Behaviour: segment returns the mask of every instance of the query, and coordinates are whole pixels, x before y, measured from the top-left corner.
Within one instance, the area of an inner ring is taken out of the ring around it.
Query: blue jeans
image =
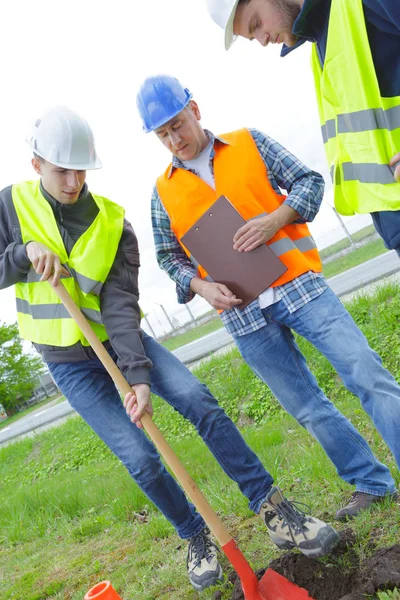
[[[400,256],[400,210],[393,211],[384,211],[372,212],[371,215],[375,228],[383,240],[385,246],[389,249],[395,249],[398,255]]]
[[[142,430],[133,425],[126,413],[118,393],[110,377],[98,359],[73,363],[47,363],[56,383],[73,407],[116,455],[121,460],[136,483],[171,523],[182,538],[186,539],[198,534],[205,526],[203,519],[188,500],[175,480],[165,468],[155,447]],[[143,332],[143,344],[146,354],[154,364],[150,372],[152,392],[164,399],[176,410],[192,423],[227,475],[236,482],[244,495],[249,499],[249,508],[258,513],[265,498],[274,481],[254,453],[245,442],[238,430],[219,405],[206,386],[200,383],[175,356]],[[116,361],[116,354],[111,350],[111,357]]]
[[[292,330],[310,341],[332,364],[349,390],[357,396],[400,465],[400,387],[389,372],[383,367],[379,355],[370,348],[366,339],[336,295],[328,288],[321,295],[290,315],[282,301],[262,310],[268,325],[252,333],[234,338],[244,359],[253,370],[269,387],[285,410],[289,413],[318,440],[335,466],[340,477],[360,491],[381,496],[395,491],[395,484],[388,468],[378,461],[361,435],[328,399],[318,385],[295,341]]]

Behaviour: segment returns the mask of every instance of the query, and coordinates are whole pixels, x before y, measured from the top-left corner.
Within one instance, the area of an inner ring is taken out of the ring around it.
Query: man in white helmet
[[[177,358],[140,329],[140,318],[138,282],[139,256],[137,240],[131,226],[124,218],[124,210],[109,200],[89,191],[86,182],[86,170],[99,168],[101,164],[96,154],[92,133],[85,119],[65,107],[57,107],[48,111],[36,122],[30,143],[34,153],[32,164],[40,180],[24,182],[10,186],[0,193],[0,289],[15,285],[20,336],[32,341],[48,366],[56,383],[74,408],[119,458],[138,485],[171,523],[182,538],[189,540],[187,567],[190,581],[196,590],[202,590],[221,579],[222,570],[217,558],[217,549],[203,520],[163,465],[155,448],[141,429],[140,419],[145,411],[152,415],[150,390],[162,397],[193,424],[228,476],[237,483],[241,491],[249,499],[249,507],[263,519],[273,542],[281,548],[298,547],[306,556],[315,557],[328,553],[338,540],[338,534],[331,526],[298,511],[292,503],[284,498],[271,477],[212,395]],[[61,278],[109,353],[118,364],[133,389],[122,402],[112,380],[60,302],[48,282],[55,286]]]
[[[190,91],[169,75],[159,75],[146,78],[137,95],[137,104],[145,132],[152,132],[166,148],[173,159],[155,182],[151,203],[151,214],[158,265],[175,281],[178,303],[188,303],[197,293],[219,312],[225,327],[232,336],[244,359],[261,380],[265,382],[285,409],[318,440],[344,480],[357,487],[347,504],[337,512],[336,517],[343,520],[350,518],[389,495],[395,496],[395,484],[388,468],[377,460],[363,437],[336,408],[318,385],[294,339],[293,331],[306,338],[331,362],[348,389],[357,395],[400,465],[400,387],[389,371],[382,366],[381,359],[370,347],[365,337],[325,280],[318,251],[306,224],[317,215],[323,195],[323,176],[310,170],[278,143],[256,129],[244,129],[217,135],[202,127],[200,110]],[[226,285],[212,279],[182,243],[183,237],[222,194],[226,196],[247,223],[237,231],[232,240],[233,248],[239,252],[248,252],[266,243],[287,267],[286,272],[249,304],[241,309],[241,302]]]
[[[281,56],[285,56],[306,42],[312,42],[312,64],[323,139],[333,183],[336,209],[343,215],[363,214],[370,213],[375,227],[387,248],[395,250],[400,255],[400,2],[392,0],[207,0],[208,11],[213,19],[225,31],[225,48],[229,49],[237,36],[258,41],[263,47],[272,44],[283,44]]]

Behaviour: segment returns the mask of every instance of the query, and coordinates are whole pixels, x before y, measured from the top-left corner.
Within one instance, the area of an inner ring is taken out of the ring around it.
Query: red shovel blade
[[[307,591],[297,586],[271,569],[268,569],[259,582],[254,572],[233,539],[221,547],[234,568],[240,579],[245,599],[246,600],[312,600]]]
[[[297,586],[286,578],[271,569],[267,569],[267,570],[257,585],[262,598],[265,600],[309,600],[311,598],[306,590]]]

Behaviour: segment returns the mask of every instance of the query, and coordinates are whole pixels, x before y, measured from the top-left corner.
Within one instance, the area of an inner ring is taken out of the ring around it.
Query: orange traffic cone
[[[118,593],[114,589],[109,581],[104,581],[99,583],[89,590],[85,596],[83,600],[122,600]]]

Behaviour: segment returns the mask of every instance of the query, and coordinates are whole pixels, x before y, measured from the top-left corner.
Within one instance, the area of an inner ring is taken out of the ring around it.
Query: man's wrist
[[[196,276],[191,279],[190,284],[190,288],[192,292],[201,296],[204,289],[204,287],[205,281],[200,278]]]
[[[276,227],[276,231],[278,231],[285,226],[292,223],[301,217],[298,212],[287,204],[283,204],[270,215],[274,218],[274,224]]]

